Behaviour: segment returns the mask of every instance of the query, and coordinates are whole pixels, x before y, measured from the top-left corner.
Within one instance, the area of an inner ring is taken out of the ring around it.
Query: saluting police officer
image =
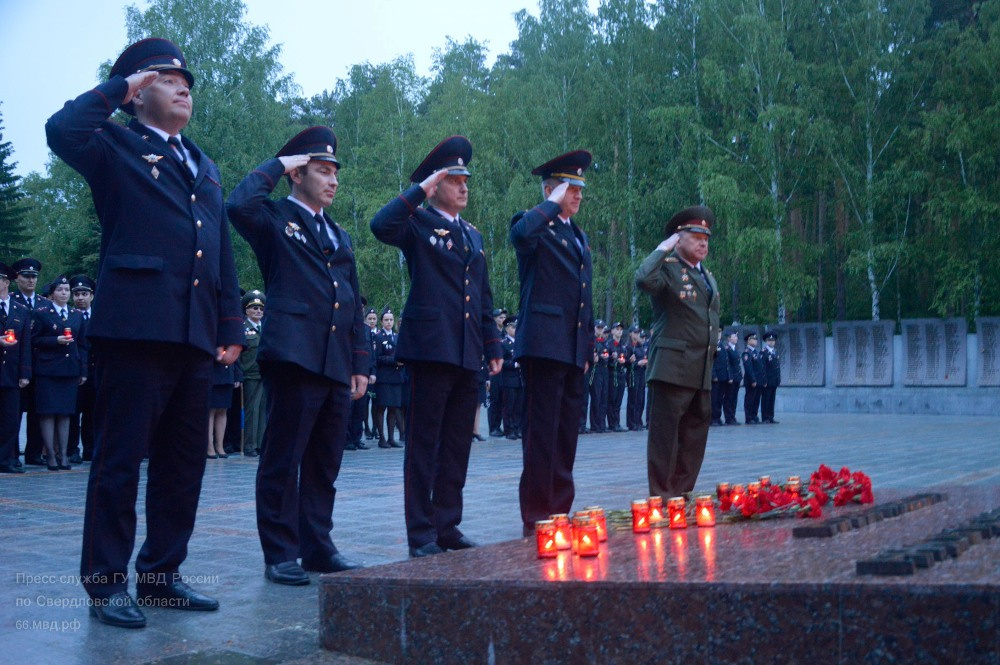
[[[579,419],[584,390],[584,376],[594,356],[591,250],[586,234],[572,219],[579,209],[585,185],[584,172],[593,158],[586,150],[576,150],[555,158],[534,169],[531,174],[542,177],[543,202],[530,210],[515,214],[509,236],[516,252],[520,281],[519,327],[515,345],[515,359],[521,364],[525,383],[526,422],[522,440],[523,469],[518,490],[524,535],[533,534],[535,522],[555,513],[568,513],[575,495],[573,472],[579,432]]]
[[[135,560],[140,601],[173,609],[216,610],[219,602],[190,588],[178,574],[194,524],[205,463],[206,427],[213,358],[231,365],[241,351],[239,293],[229,231],[224,212],[220,174],[214,163],[190,140],[179,135],[191,119],[193,78],[178,47],[165,39],[149,38],[129,46],[111,68],[109,80],[71,101],[49,119],[46,130],[50,148],[88,181],[102,229],[95,309],[88,326],[96,353],[95,451],[88,488],[80,574],[93,601],[90,612],[104,623],[131,628],[144,627],[146,619],[127,592],[127,569],[136,530],[135,504],[142,458],[149,453],[146,495],[146,540]],[[118,107],[136,118],[125,128],[107,118]],[[157,295],[156,307],[150,308],[151,293]]]
[[[409,178],[415,184],[384,206],[371,221],[372,233],[382,242],[400,248],[406,260],[411,286],[404,310],[396,357],[406,363],[410,386],[406,448],[404,456],[404,498],[409,555],[419,557],[475,546],[458,528],[462,518],[462,492],[467,474],[474,420],[478,413],[478,374],[484,357],[488,360],[492,377],[502,369],[502,351],[492,315],[493,307],[483,240],[478,230],[459,216],[468,204],[468,165],[472,155],[472,144],[463,136],[451,136],[434,147]]]
[[[316,126],[301,131],[242,181],[230,195],[226,208],[235,228],[253,247],[263,277],[267,299],[267,315],[258,350],[258,360],[268,396],[268,415],[256,486],[258,532],[264,556],[266,579],[278,584],[303,585],[310,583],[306,571],[329,573],[361,567],[340,553],[331,537],[336,481],[341,467],[351,403],[366,393],[370,361],[352,240],[346,231],[324,213],[337,194],[340,163],[336,156],[337,139],[330,127]],[[283,174],[291,184],[291,195],[276,202],[268,197]]]
[[[19,452],[20,406],[20,392],[32,379],[31,345],[31,314],[27,307],[16,301],[9,292],[9,287],[15,273],[11,267],[0,262],[0,473],[24,473],[23,468],[16,463]]]

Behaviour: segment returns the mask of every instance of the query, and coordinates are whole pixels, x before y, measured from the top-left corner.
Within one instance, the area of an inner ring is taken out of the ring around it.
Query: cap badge
[[[457,162],[457,163],[459,166],[463,166],[464,165],[464,161],[462,157],[458,157]]]
[[[172,60],[172,64],[174,64],[176,66],[181,66],[181,63],[179,59],[175,58],[173,59]]]
[[[578,168],[577,171],[577,175],[581,175],[582,177],[583,170],[582,168]]]
[[[326,150],[327,152],[332,154],[333,152],[333,148],[331,145],[327,145],[326,148]]]

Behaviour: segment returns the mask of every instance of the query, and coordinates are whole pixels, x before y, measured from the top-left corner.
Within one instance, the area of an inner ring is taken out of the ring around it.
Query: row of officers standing
[[[737,347],[739,336],[736,330],[728,330],[720,338],[712,369],[712,426],[740,425],[736,418],[739,390],[742,384],[744,388],[744,423],[749,424],[776,424],[774,414],[776,391],[781,382],[780,356],[775,348],[777,334],[770,331],[764,333],[764,347],[759,347],[758,335],[751,331],[744,335],[745,347],[741,354]]]

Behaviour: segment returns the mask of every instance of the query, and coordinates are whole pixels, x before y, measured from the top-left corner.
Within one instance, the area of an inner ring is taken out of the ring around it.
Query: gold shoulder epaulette
[[[667,263],[675,263],[679,262],[678,258],[673,256],[669,256],[664,258],[664,262]]]

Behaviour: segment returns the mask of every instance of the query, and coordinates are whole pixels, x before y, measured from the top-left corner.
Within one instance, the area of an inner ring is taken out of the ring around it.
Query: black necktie
[[[708,294],[708,299],[710,303],[713,296],[713,290],[711,284],[709,280],[706,272],[703,267],[699,263],[699,271],[705,283]]]
[[[320,245],[320,247],[325,254],[329,254],[333,251],[333,246],[327,229],[327,225],[324,217],[322,213],[317,213],[314,217],[318,225],[318,234]]]
[[[7,318],[7,303],[0,301],[0,327],[5,326]]]
[[[170,136],[167,141],[169,145],[173,146],[186,170],[189,178],[193,178],[193,172],[192,172],[180,140],[178,136]]]
[[[65,322],[67,319],[67,312],[65,308],[61,308],[63,309],[60,309],[60,314],[61,320]]]
[[[83,316],[85,321],[89,321],[89,317],[90,315],[89,311],[85,311],[83,314]]]

